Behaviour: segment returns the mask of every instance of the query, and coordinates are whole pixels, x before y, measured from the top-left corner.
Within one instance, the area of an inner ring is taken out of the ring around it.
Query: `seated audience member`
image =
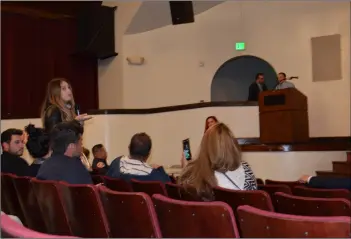
[[[222,123],[218,123],[208,129],[202,139],[198,156],[193,160],[190,161],[182,171],[178,182],[186,188],[195,189],[197,194],[205,200],[213,200],[213,193],[212,188],[218,186],[224,188],[236,190],[257,190],[257,185],[255,177],[248,163],[242,161],[240,148],[237,141],[228,127]]]
[[[214,125],[218,123],[218,119],[214,116],[210,116],[206,118],[205,124],[205,128],[204,132],[205,134],[208,129],[209,128]]]
[[[94,157],[92,165],[93,172],[98,173],[96,174],[101,174],[105,175],[109,168],[108,164],[107,163],[107,152],[105,148],[102,144],[98,144],[94,146],[93,145],[92,152]]]
[[[93,184],[90,174],[81,162],[80,158],[82,151],[82,143],[83,127],[76,121],[65,122],[59,123],[55,126],[50,134],[52,154],[50,158],[44,161],[37,174],[37,178],[43,180],[47,180],[64,181],[70,184]]]
[[[346,189],[351,190],[351,179],[350,177],[346,178],[324,177],[318,176],[311,176],[305,175],[301,177],[299,181],[306,184],[307,186],[315,188],[330,189]]]
[[[93,171],[92,168],[92,167],[89,161],[90,153],[90,152],[87,148],[83,147],[83,151],[80,157],[81,161],[86,168],[89,172]]]
[[[1,133],[1,144],[3,152],[1,156],[1,173],[10,173],[19,176],[28,176],[28,163],[21,157],[23,154],[24,148],[23,135],[23,131],[19,129],[10,128]]]
[[[127,181],[134,179],[142,181],[153,181],[170,182],[170,178],[165,171],[163,167],[157,166],[156,165],[152,166],[146,163],[151,151],[152,143],[150,137],[145,133],[138,133],[133,136],[130,143],[129,148],[129,157],[125,156],[118,157],[112,162],[106,175],[110,177],[121,178]]]
[[[46,159],[50,157],[51,153],[49,145],[50,145],[50,140],[49,135],[44,129],[40,128],[36,128],[33,124],[30,124],[24,128],[27,135],[27,138],[26,147],[29,153],[33,158],[34,159],[33,163],[29,166],[28,175],[28,176],[32,177],[36,177],[37,174],[42,164]]]

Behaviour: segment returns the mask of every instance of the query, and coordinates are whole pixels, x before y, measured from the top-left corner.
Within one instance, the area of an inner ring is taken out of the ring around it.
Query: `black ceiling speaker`
[[[76,54],[84,56],[88,56],[95,57],[99,59],[104,59],[118,55],[115,51],[115,14],[117,7],[97,6],[99,7],[90,7],[83,10],[78,14],[77,19],[77,26],[78,30],[77,45],[76,43],[77,50]]]
[[[191,1],[169,1],[172,19],[172,24],[175,25],[181,24],[192,23],[195,21],[194,17],[193,2]]]

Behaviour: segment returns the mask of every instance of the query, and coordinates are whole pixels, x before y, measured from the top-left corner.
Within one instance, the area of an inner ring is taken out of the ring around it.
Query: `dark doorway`
[[[229,60],[222,64],[215,74],[212,81],[211,90],[211,101],[247,101],[248,95],[248,90],[250,85],[255,79],[255,75],[258,73],[263,73],[265,76],[265,83],[269,89],[273,89],[277,83],[277,74],[273,67],[266,61],[260,58],[254,56],[247,55],[243,56],[235,57]]]

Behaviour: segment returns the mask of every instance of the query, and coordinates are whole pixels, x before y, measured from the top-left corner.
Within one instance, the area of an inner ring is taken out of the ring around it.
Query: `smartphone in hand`
[[[185,159],[188,161],[192,159],[192,156],[190,147],[190,143],[189,138],[187,139],[185,139],[182,141],[183,145],[183,151]]]

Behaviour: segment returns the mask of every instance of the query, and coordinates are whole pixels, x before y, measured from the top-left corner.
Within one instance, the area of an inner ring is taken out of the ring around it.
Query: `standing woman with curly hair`
[[[75,103],[73,95],[71,86],[66,79],[62,78],[55,78],[48,83],[46,95],[45,99],[42,106],[41,112],[41,116],[43,123],[44,129],[49,133],[55,125],[61,122],[76,120],[82,123],[92,117],[86,114],[77,115],[75,111]]]

